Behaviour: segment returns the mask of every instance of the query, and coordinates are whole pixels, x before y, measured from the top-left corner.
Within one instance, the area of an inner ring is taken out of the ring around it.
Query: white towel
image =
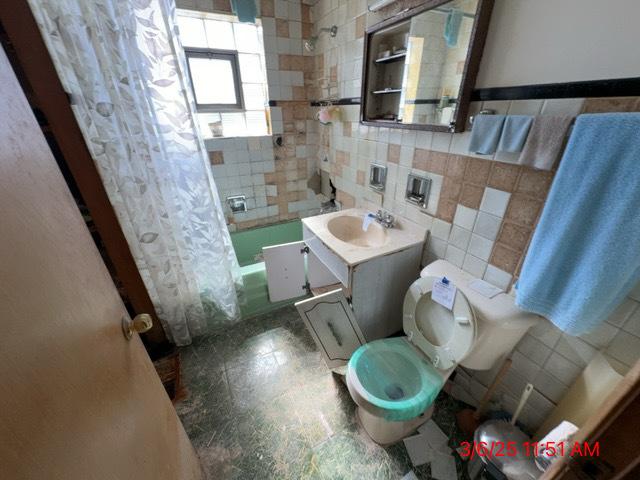
[[[574,117],[567,116],[535,116],[530,129],[523,149],[519,157],[519,164],[542,170],[550,170],[558,159],[564,146],[567,132]]]

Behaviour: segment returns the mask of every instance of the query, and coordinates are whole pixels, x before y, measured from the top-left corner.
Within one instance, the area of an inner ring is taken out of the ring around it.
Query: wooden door
[[[121,331],[121,321],[126,311],[47,145],[4,53],[0,51],[0,238],[0,314],[2,329],[0,339],[0,477],[8,479],[36,479],[85,480],[89,479],[186,480],[203,478],[194,450],[137,334],[128,342]]]

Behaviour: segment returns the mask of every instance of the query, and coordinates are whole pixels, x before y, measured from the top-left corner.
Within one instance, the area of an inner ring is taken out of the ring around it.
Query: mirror
[[[365,40],[365,55],[361,113],[362,123],[371,125],[441,131],[459,132],[464,130],[471,92],[475,82],[492,6],[493,0],[447,0],[441,1],[432,1],[369,28]]]

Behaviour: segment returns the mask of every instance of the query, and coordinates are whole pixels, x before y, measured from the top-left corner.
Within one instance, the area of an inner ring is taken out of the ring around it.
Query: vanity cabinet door
[[[267,283],[270,301],[275,302],[300,297],[307,294],[307,288],[305,266],[305,243],[302,241],[266,247],[262,249],[264,257],[267,277]]]
[[[333,368],[345,365],[355,350],[366,342],[356,322],[353,313],[341,288],[322,295],[298,302],[295,305],[305,324],[317,345],[328,367]]]

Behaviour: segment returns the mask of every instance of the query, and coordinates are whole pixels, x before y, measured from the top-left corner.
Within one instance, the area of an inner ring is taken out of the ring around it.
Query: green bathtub
[[[265,266],[262,256],[262,247],[298,241],[302,241],[302,225],[300,220],[287,222],[231,233],[231,239],[240,266],[244,284],[245,296],[246,301],[241,307],[243,318],[248,318],[271,311],[294,302],[296,299],[289,300],[273,303],[269,301]]]

